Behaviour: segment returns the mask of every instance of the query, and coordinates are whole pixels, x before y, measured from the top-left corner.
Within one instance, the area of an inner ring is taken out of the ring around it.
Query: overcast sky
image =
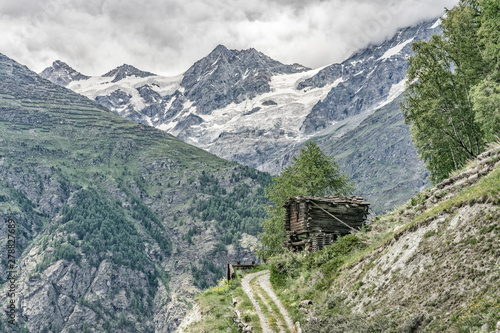
[[[399,28],[442,15],[445,7],[452,8],[459,0],[215,0],[147,0],[143,1],[117,0],[0,0],[0,52],[39,72],[57,59],[64,61],[77,70],[88,75],[100,75],[124,63],[162,75],[175,75],[185,71],[196,61],[206,55],[219,43],[229,48],[240,49],[254,48],[283,63],[297,63],[314,68],[341,61],[357,50],[366,46],[371,42],[380,42],[393,34]]]

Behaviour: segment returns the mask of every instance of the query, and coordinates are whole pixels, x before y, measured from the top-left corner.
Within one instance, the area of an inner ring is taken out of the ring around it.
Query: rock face
[[[121,118],[92,100],[45,80],[25,67],[0,54],[0,215],[16,222],[16,268],[18,272],[15,288],[16,320],[20,332],[173,332],[193,302],[194,295],[224,276],[223,268],[230,262],[255,260],[248,241],[257,235],[259,219],[263,216],[263,186],[269,182],[269,175],[221,159],[185,143],[165,132]],[[0,265],[0,302],[8,305],[7,265]],[[0,332],[13,332],[2,310],[0,317]],[[0,223],[0,232],[4,243],[8,232],[7,223]],[[151,100],[157,96],[146,89],[140,91]]]
[[[439,25],[433,20],[400,30],[391,38],[384,42],[359,51],[343,62],[318,69],[311,70],[299,65],[284,65],[253,49],[238,51],[220,45],[178,77],[143,76],[137,75],[124,77],[118,81],[105,77],[95,77],[69,83],[67,87],[97,101],[125,118],[162,129],[189,143],[206,150],[220,157],[275,174],[288,163],[293,153],[306,141],[317,137],[332,136],[338,138],[354,130],[365,119],[400,96],[404,90],[407,65],[406,60],[411,53],[411,46],[414,41],[427,39],[433,34],[439,32]],[[410,149],[407,167],[403,166],[399,178],[403,177],[417,166],[419,176],[425,177],[422,165],[416,161],[414,149]],[[404,201],[419,190],[421,184],[426,181],[422,178],[399,199]],[[372,178],[363,178],[357,194],[364,196],[370,196],[362,189],[373,185]],[[388,150],[383,163],[375,162],[379,166],[387,164],[401,166]],[[407,130],[394,140],[399,141],[410,137]],[[350,155],[345,164],[356,164],[355,155]],[[377,142],[367,137],[375,149]],[[390,192],[399,188],[399,180]],[[408,179],[400,179],[404,183],[408,183]]]
[[[402,29],[391,39],[379,45],[374,45],[356,53],[341,64],[336,64],[325,68],[311,78],[300,83],[297,89],[318,88],[338,80],[342,81],[328,93],[327,97],[316,104],[304,122],[303,129],[306,133],[315,133],[319,130],[328,128],[328,125],[378,108],[402,93],[404,89],[404,79],[406,75],[407,65],[406,60],[411,54],[411,46],[414,41],[428,39],[432,33],[436,33],[437,28],[431,30],[431,21],[414,27]]]

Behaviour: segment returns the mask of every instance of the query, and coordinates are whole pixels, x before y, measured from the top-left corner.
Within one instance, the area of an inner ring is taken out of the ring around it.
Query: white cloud
[[[218,44],[237,49],[253,47],[274,58],[285,63],[297,62],[314,68],[343,60],[353,52],[373,42],[380,42],[394,33],[399,28],[414,24],[423,19],[431,19],[444,13],[444,7],[453,7],[459,0],[404,0],[398,1],[376,0],[316,0],[310,1],[288,0],[213,0],[209,1],[151,0],[140,3],[130,0],[45,0],[1,0],[0,5],[0,32],[0,51],[38,72],[58,58],[83,73],[91,75],[102,74],[123,63],[131,64],[141,69],[167,75],[177,74],[184,71],[194,62],[207,54]]]

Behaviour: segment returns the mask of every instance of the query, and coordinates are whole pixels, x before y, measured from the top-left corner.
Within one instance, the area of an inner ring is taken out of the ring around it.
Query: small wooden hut
[[[332,244],[339,237],[348,234],[352,231],[360,229],[365,222],[368,214],[369,204],[361,198],[356,196],[346,197],[339,196],[315,197],[296,196],[291,198],[282,206],[286,208],[285,222],[285,229],[287,232],[287,237],[286,246],[294,250],[298,250],[307,249],[311,251],[316,251],[320,250],[325,246]]]

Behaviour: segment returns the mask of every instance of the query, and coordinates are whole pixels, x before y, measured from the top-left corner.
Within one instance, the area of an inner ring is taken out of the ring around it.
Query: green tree
[[[352,194],[354,187],[353,182],[349,180],[349,176],[340,172],[339,167],[333,156],[327,156],[319,147],[316,143],[309,141],[306,145],[300,152],[298,157],[294,157],[289,165],[283,169],[280,175],[274,177],[270,186],[266,188],[266,195],[273,205],[267,207],[268,218],[262,222],[263,233],[259,234],[263,247],[258,253],[260,257],[267,257],[284,252],[284,239],[285,235],[284,224],[285,209],[282,207],[289,197],[298,195],[311,196],[342,195],[347,195]]]
[[[450,172],[463,166],[467,160],[478,156],[485,147],[484,136],[480,125],[476,120],[471,93],[471,89],[482,81],[489,66],[482,56],[478,34],[481,27],[481,11],[476,0],[462,1],[457,6],[446,12],[446,17],[442,21],[442,35],[435,35],[428,41],[420,41],[413,44],[415,55],[409,58],[408,83],[404,101],[401,105],[405,120],[411,127],[413,141],[420,156],[424,160],[434,182],[438,182],[448,176]]]
[[[476,120],[480,125],[485,135],[485,140],[490,141],[497,140],[500,132],[500,1],[496,0],[484,0],[479,3],[479,7],[481,12],[481,26],[478,32],[481,50],[485,60],[490,66],[485,79],[473,88],[471,92],[473,104]]]
[[[496,0],[481,0],[479,3],[479,9],[481,12],[481,26],[479,30],[479,36],[481,44],[481,48],[486,61],[491,64],[491,70],[495,80],[500,80],[500,70],[500,1]]]

